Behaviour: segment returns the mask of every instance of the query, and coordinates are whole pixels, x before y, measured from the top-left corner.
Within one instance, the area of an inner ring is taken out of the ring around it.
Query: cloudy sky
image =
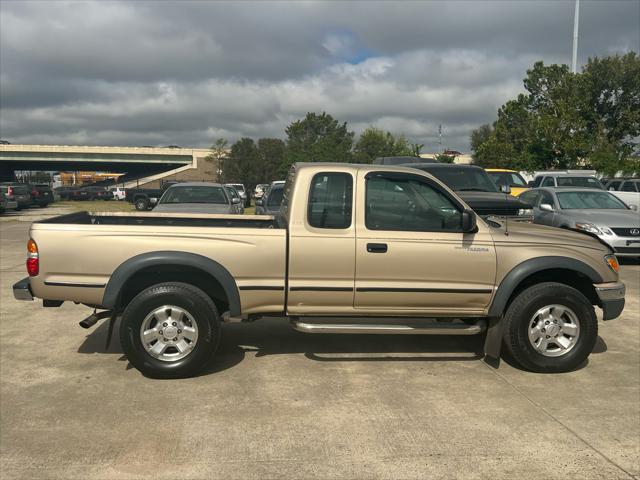
[[[176,2],[166,1],[36,2],[1,0],[0,5],[0,136],[14,143],[110,145],[168,145],[207,147],[219,136],[233,141],[241,137],[284,136],[284,126],[312,111],[326,111],[358,132],[370,125],[405,134],[412,141],[425,144],[424,151],[437,151],[437,124],[443,124],[445,146],[467,152],[470,130],[495,118],[497,108],[520,91],[527,68],[540,58],[547,63],[570,63],[574,1],[324,2]],[[579,65],[590,57],[640,50],[640,0],[581,1]]]

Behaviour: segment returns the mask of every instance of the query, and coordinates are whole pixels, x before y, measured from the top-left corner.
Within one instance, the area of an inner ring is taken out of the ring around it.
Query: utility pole
[[[574,20],[573,41],[572,69],[572,73],[577,73],[577,59],[578,41],[579,19],[579,0],[575,0]]]
[[[442,149],[442,126],[443,125],[439,124],[438,131],[438,136],[439,140],[438,141],[440,149],[441,151]]]

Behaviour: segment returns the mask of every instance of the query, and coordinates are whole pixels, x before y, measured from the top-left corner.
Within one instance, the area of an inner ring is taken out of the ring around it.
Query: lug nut
[[[169,341],[168,340],[167,338],[163,338],[163,340],[165,343]]]
[[[172,322],[173,327],[174,326],[177,326],[177,323],[176,322]]]
[[[162,335],[163,334],[163,330],[159,330],[159,334]]]
[[[166,327],[169,325],[165,322],[164,324],[163,322],[163,326]]]
[[[176,342],[177,341],[177,337],[175,337],[175,339],[174,337],[172,341]]]
[[[549,321],[545,321],[545,323],[547,326],[550,322]]]
[[[549,338],[551,337],[548,335],[546,335],[547,340]]]
[[[556,324],[559,322],[556,320],[554,320],[553,323]]]
[[[545,330],[547,329],[543,328],[541,330],[543,333],[547,331]]]
[[[178,329],[177,332],[179,334],[183,333],[182,332],[182,330]]]

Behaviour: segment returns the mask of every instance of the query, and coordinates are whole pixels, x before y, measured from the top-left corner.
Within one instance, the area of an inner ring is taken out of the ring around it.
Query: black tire
[[[219,344],[221,332],[220,318],[216,307],[208,295],[195,286],[184,283],[173,282],[158,284],[148,288],[137,295],[126,308],[123,314],[120,327],[120,338],[122,347],[130,363],[144,375],[154,378],[181,378],[193,376],[203,368],[214,354]],[[165,305],[170,305],[180,307],[189,313],[197,323],[198,337],[191,352],[183,358],[175,361],[164,361],[156,358],[146,351],[140,337],[140,330],[145,317],[154,310]]]
[[[148,198],[146,198],[142,197],[135,200],[135,206],[136,210],[140,211],[144,211],[148,210],[149,206],[149,202]]]
[[[545,282],[530,287],[524,290],[512,301],[503,319],[505,323],[503,339],[504,347],[516,363],[528,370],[540,373],[559,373],[573,370],[582,364],[588,357],[595,345],[598,331],[597,318],[591,302],[578,290],[563,284],[551,282]],[[533,317],[539,309],[552,304],[562,305],[569,308],[575,313],[580,329],[577,341],[569,351],[560,356],[554,357],[546,356],[535,350],[528,337],[528,330]]]

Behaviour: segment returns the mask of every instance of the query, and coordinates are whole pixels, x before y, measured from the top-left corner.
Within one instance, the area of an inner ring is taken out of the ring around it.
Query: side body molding
[[[498,287],[497,291],[488,313],[488,317],[499,317],[503,314],[507,301],[520,282],[531,275],[544,270],[557,269],[573,270],[586,276],[594,283],[601,283],[603,280],[598,272],[582,261],[567,257],[551,256],[539,257],[524,261],[512,269],[504,278]]]
[[[237,316],[241,314],[241,306],[239,292],[234,278],[225,267],[211,259],[198,254],[176,251],[156,251],[142,254],[132,257],[117,267],[107,283],[103,297],[102,306],[111,309],[115,307],[121,290],[128,279],[141,270],[149,267],[174,265],[182,267],[187,266],[206,272],[218,281],[224,290],[228,299],[231,316]]]

